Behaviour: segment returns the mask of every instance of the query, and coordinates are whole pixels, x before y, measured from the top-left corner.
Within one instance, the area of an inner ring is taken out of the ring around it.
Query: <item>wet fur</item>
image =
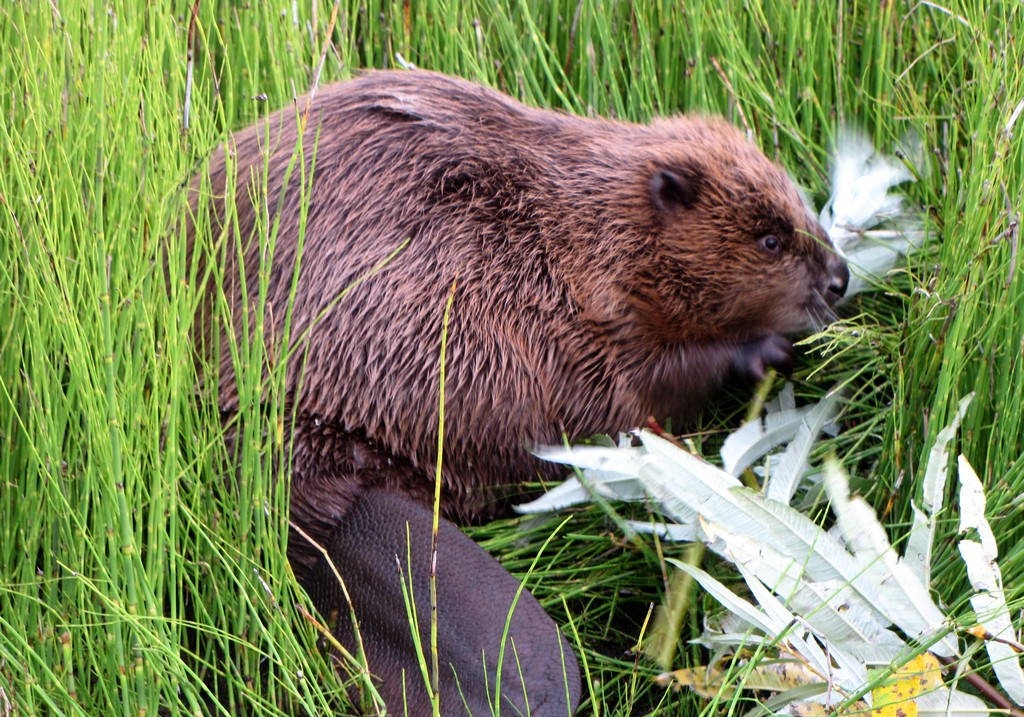
[[[628,429],[649,417],[690,417],[731,371],[756,376],[768,366],[785,366],[793,349],[784,337],[825,319],[845,283],[845,271],[787,175],[732,127],[718,119],[677,117],[643,126],[532,109],[492,90],[427,72],[373,72],[327,88],[233,137],[228,146],[238,165],[238,230],[247,240],[241,267],[229,248],[225,276],[255,280],[261,258],[247,177],[260,174],[269,151],[267,204],[281,222],[269,280],[269,337],[278,342],[296,258],[300,210],[297,170],[289,187],[281,187],[297,140],[296,116],[308,111],[304,161],[316,161],[291,335],[310,333],[288,382],[297,417],[294,434],[292,518],[324,545],[356,495],[371,487],[391,487],[425,502],[431,497],[438,428],[438,369],[442,314],[454,281],[456,288],[448,341],[443,501],[446,515],[459,522],[489,516],[525,481],[562,472],[535,461],[526,446]],[[300,537],[292,539],[289,552],[301,579],[318,557]],[[232,367],[225,357],[219,390],[225,411],[237,408]],[[210,165],[213,193],[223,195],[227,171],[222,153]],[[225,287],[237,323],[243,304],[237,282]],[[377,273],[372,270],[405,241],[405,247]],[[778,252],[765,248],[767,234],[782,242]]]

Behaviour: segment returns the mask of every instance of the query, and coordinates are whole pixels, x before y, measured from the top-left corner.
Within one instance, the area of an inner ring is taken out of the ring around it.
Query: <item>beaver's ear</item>
[[[700,196],[703,174],[699,169],[692,167],[674,169],[662,168],[656,170],[650,180],[650,191],[653,204],[659,211],[670,211],[678,208],[689,209],[696,204]]]

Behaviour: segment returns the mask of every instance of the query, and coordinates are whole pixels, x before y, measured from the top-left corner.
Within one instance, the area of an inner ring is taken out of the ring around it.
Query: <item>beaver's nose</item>
[[[827,267],[829,275],[828,294],[827,298],[830,303],[834,303],[844,296],[848,286],[849,280],[849,270],[846,263],[839,255],[830,252],[827,261]]]

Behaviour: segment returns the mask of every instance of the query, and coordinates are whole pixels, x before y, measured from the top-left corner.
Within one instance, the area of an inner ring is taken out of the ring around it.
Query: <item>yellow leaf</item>
[[[917,717],[918,712],[917,697],[942,685],[941,664],[931,653],[924,653],[915,657],[893,672],[892,677],[872,691],[873,704],[872,717]]]
[[[728,698],[735,694],[733,689],[723,689],[724,673],[720,668],[699,666],[692,668],[687,668],[660,674],[655,678],[655,682],[662,687],[671,687],[675,690],[689,689],[701,696],[710,699],[720,696]]]
[[[659,685],[679,690],[687,688],[704,697],[731,697],[736,691],[732,688],[726,686],[726,680],[737,681],[739,674],[738,670],[743,670],[742,685],[744,689],[779,693],[799,687],[823,682],[821,677],[803,664],[795,660],[777,659],[760,661],[756,667],[750,668],[741,664],[733,663],[726,668],[718,666],[700,666],[693,668],[687,668],[661,674],[655,680]]]

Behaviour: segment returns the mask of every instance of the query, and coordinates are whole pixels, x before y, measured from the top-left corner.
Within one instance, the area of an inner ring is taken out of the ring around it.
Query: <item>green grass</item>
[[[704,3],[511,0],[495,10],[491,2],[197,3],[194,79],[184,131],[191,3],[13,1],[0,11],[0,373],[0,713],[106,715],[327,713],[344,705],[343,688],[316,650],[316,637],[284,558],[287,494],[273,477],[287,417],[279,406],[242,412],[240,471],[234,481],[215,470],[224,455],[216,406],[200,383],[188,331],[199,301],[183,252],[184,186],[221,137],[307,90],[319,66],[325,82],[363,67],[394,65],[396,54],[421,67],[448,71],[494,84],[532,103],[579,112],[634,118],[685,110],[723,113],[748,130],[768,154],[782,161],[820,204],[827,192],[828,150],[842,125],[861,126],[887,151],[916,137],[924,160],[921,179],[909,192],[935,220],[931,242],[889,289],[849,305],[826,362],[813,350],[798,374],[800,392],[811,397],[838,380],[849,385],[844,435],[834,442],[842,460],[899,535],[908,521],[930,441],[970,390],[978,394],[963,424],[960,446],[986,483],[1012,607],[1024,605],[1024,524],[1019,519],[1024,482],[1021,442],[1024,398],[1024,282],[1017,252],[1024,180],[1024,117],[1007,133],[1005,127],[1024,96],[1024,5],[1008,3]],[[658,669],[632,653],[663,583],[662,552],[678,548],[622,542],[597,509],[546,521],[502,521],[473,532],[515,572],[526,575],[543,540],[558,529],[531,578],[530,587],[579,644],[591,684],[582,715],[694,714],[703,704],[692,696],[661,693],[648,679]],[[969,623],[964,572],[955,553],[952,515],[936,563],[938,597]],[[249,395],[277,395],[281,372],[250,371]],[[267,358],[259,344],[240,346],[237,361],[251,369]],[[736,416],[722,406],[704,421],[708,432],[729,428]],[[704,659],[697,648],[683,645],[679,666]]]

